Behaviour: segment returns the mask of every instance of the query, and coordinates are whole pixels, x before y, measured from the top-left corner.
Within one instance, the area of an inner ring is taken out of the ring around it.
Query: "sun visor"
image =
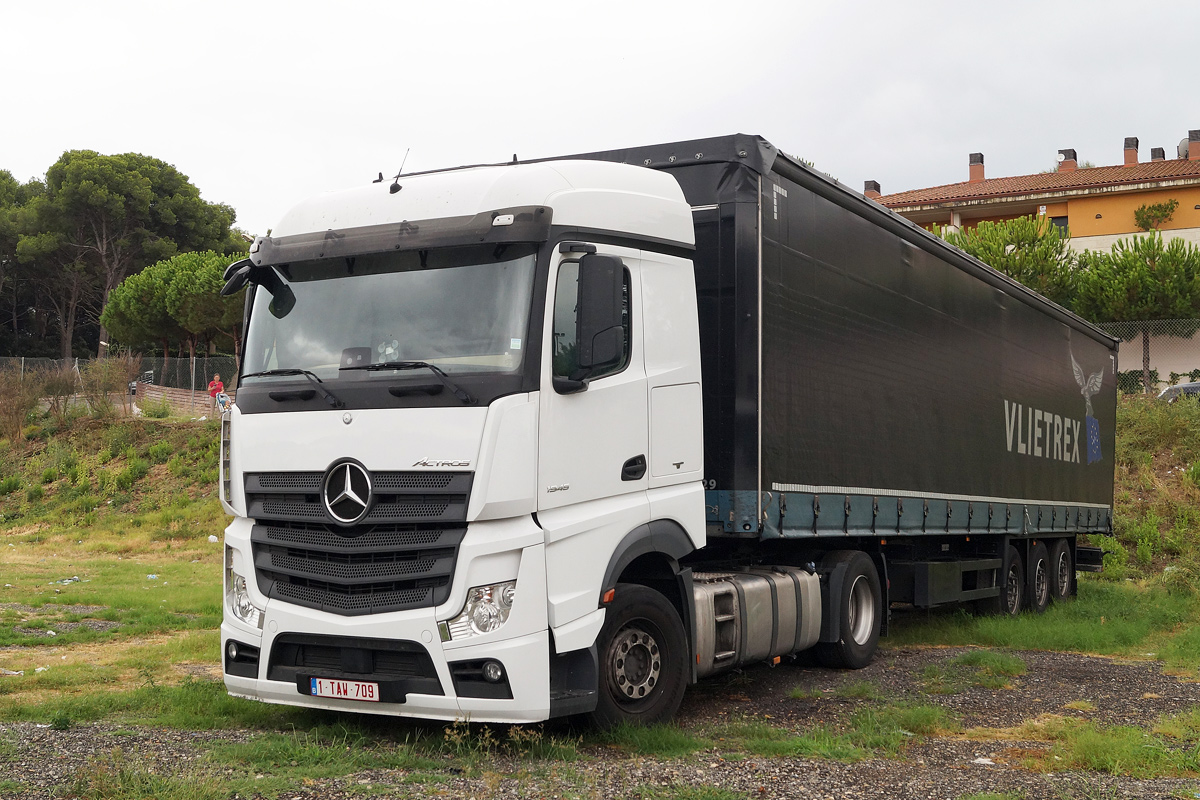
[[[553,209],[543,206],[524,206],[492,210],[471,216],[451,217],[383,224],[358,228],[307,233],[277,238],[263,237],[257,241],[250,256],[256,266],[271,266],[300,261],[370,254],[392,251],[461,246],[495,243],[542,242],[549,238]]]

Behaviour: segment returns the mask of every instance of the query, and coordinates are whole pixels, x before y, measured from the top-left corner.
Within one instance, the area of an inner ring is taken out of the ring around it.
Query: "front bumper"
[[[262,629],[242,623],[226,609],[222,630],[223,651],[230,640],[258,651],[257,663],[240,663],[232,675],[226,655],[225,683],[230,694],[268,702],[325,709],[429,719],[520,723],[545,720],[550,712],[550,642],[545,609],[545,573],[542,531],[528,518],[471,524],[462,543],[450,598],[438,607],[359,616],[342,616],[263,597],[252,579],[247,581],[254,603],[265,609]],[[396,678],[384,696],[403,696],[401,702],[367,702],[312,696],[302,691],[307,676],[376,681],[370,667],[358,664],[356,653],[315,666],[281,669],[280,660],[287,647],[302,638],[345,644],[348,650],[371,647],[401,649],[420,658],[422,679]],[[438,625],[461,611],[469,587],[517,579],[518,594],[508,621],[497,632],[457,641],[441,642]],[[511,697],[478,697],[479,691],[456,692],[453,664],[500,661]],[[252,521],[238,517],[226,529],[226,543],[233,551],[233,567],[244,575],[253,574],[249,533]]]

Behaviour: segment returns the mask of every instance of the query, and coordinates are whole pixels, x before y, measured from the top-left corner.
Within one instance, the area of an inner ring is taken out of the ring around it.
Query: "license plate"
[[[312,696],[327,697],[363,701],[380,702],[378,683],[366,682],[319,678],[313,677],[310,682]]]

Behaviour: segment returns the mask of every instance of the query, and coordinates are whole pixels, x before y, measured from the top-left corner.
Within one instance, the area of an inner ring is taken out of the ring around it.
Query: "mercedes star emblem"
[[[322,494],[326,509],[332,519],[343,525],[351,525],[360,521],[366,514],[370,504],[372,489],[370,474],[362,465],[352,461],[342,461],[330,467],[326,474]]]

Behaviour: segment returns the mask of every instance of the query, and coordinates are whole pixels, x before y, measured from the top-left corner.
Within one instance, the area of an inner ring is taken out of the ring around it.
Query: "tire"
[[[836,551],[825,556],[822,566],[830,570],[844,563],[845,569],[838,597],[830,597],[824,613],[839,614],[839,639],[834,642],[824,642],[816,644],[816,654],[823,665],[835,668],[861,669],[870,663],[877,648],[883,615],[881,585],[874,563],[868,555],[859,551]]]
[[[1051,592],[1051,561],[1046,545],[1042,542],[1037,542],[1031,547],[1027,575],[1028,583],[1026,593],[1029,610],[1037,614],[1043,613],[1049,605]]]
[[[1075,573],[1070,544],[1070,539],[1058,539],[1051,550],[1050,565],[1050,599],[1055,602],[1064,602],[1070,599],[1074,591]]]
[[[1025,606],[1025,586],[1023,562],[1017,549],[1009,544],[1005,551],[1001,569],[998,575],[1000,591],[997,596],[978,600],[975,604],[975,613],[982,616],[999,615],[1016,616]]]
[[[682,700],[688,677],[687,662],[687,639],[678,612],[663,595],[649,588],[634,584],[618,584],[613,600],[606,608],[605,620],[597,644],[599,667],[597,708],[587,716],[594,728],[607,729],[623,723],[650,725],[667,721],[675,714]]]

